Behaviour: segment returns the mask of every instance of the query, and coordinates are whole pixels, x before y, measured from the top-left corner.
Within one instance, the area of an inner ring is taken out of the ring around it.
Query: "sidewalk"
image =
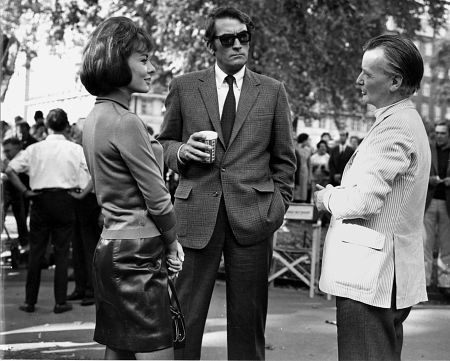
[[[74,302],[74,310],[61,314],[53,314],[53,269],[43,271],[39,301],[35,313],[28,314],[18,310],[18,305],[23,302],[26,270],[22,268],[16,271],[2,270],[3,281],[2,288],[0,348],[0,359],[102,359],[104,347],[92,341],[95,318],[94,306],[83,307]],[[334,301],[329,301],[320,295],[309,299],[307,290],[299,289],[272,287],[270,292],[266,337],[266,360],[337,360],[335,315]],[[405,334],[403,354],[403,360],[450,360],[450,305],[426,305],[416,306],[405,323]],[[215,360],[226,359],[225,283],[219,280],[216,284],[205,330],[202,359]],[[73,287],[72,281],[69,285],[69,293]]]
[[[92,341],[95,324],[95,306],[82,307],[78,302],[73,302],[74,310],[61,314],[53,314],[54,299],[53,294],[53,269],[43,270],[39,298],[35,313],[27,314],[17,308],[24,300],[26,270],[23,264],[18,270],[12,270],[7,267],[0,268],[0,359],[35,359],[82,360],[103,359],[104,347]],[[309,298],[307,289],[275,286],[269,289],[269,305],[266,332],[266,360],[337,360],[335,313],[334,300],[329,301],[321,295]],[[450,360],[450,305],[437,300],[414,307],[404,326],[404,335],[403,360]],[[221,280],[217,280],[208,316],[203,342],[202,360],[226,360],[226,312],[225,283]],[[69,281],[69,293],[73,291],[74,283]],[[8,226],[11,220],[7,216]]]

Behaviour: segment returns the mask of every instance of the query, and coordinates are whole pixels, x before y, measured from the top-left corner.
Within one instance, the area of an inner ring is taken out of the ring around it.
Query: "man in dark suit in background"
[[[431,279],[433,264],[433,254],[436,248],[438,249],[437,270],[437,285],[444,296],[450,300],[450,190],[450,122],[443,121],[435,125],[435,141],[431,142],[431,150],[432,160],[425,211],[424,223],[426,232],[426,241],[424,242],[426,277],[427,287],[431,286]]]
[[[354,152],[355,149],[347,144],[348,132],[344,131],[340,131],[339,136],[339,143],[331,150],[329,162],[330,181],[333,186],[337,186],[340,185],[341,180],[344,168]]]
[[[253,24],[249,16],[234,8],[218,8],[209,16],[205,36],[209,51],[216,56],[216,65],[206,70],[187,74],[173,80],[166,102],[166,112],[159,140],[164,148],[165,160],[169,167],[180,174],[180,182],[175,194],[175,207],[178,224],[178,235],[185,252],[185,261],[177,282],[182,308],[185,314],[187,330],[186,347],[177,354],[177,358],[200,359],[201,343],[210,301],[220,261],[223,253],[226,271],[228,359],[265,359],[265,328],[268,298],[268,276],[272,254],[272,235],[281,224],[291,199],[296,161],[291,132],[290,112],[285,88],[281,82],[255,73],[246,68]],[[207,163],[209,146],[203,143],[204,138],[199,132],[206,130],[218,132],[214,163]]]

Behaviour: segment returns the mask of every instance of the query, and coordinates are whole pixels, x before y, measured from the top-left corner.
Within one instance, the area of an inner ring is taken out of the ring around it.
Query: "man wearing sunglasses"
[[[200,359],[202,338],[210,302],[218,269],[223,254],[226,277],[228,359],[256,360],[265,358],[265,328],[268,298],[268,276],[272,252],[273,234],[281,224],[292,195],[295,166],[295,154],[292,139],[290,113],[286,92],[282,82],[254,73],[246,67],[252,32],[254,26],[249,16],[234,8],[218,8],[208,17],[205,35],[208,49],[216,58],[216,64],[209,69],[184,75],[172,81],[166,103],[166,112],[159,140],[163,144],[166,164],[181,176],[175,195],[175,208],[177,216],[179,239],[185,249],[185,260],[177,284],[182,309],[186,319],[186,347],[175,356],[182,359]],[[214,163],[208,163],[208,146],[199,132],[206,130],[218,132]]]

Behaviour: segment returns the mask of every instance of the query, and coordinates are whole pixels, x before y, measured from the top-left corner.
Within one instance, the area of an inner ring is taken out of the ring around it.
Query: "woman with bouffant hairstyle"
[[[104,218],[103,230],[94,255],[93,272],[96,303],[96,324],[94,340],[106,346],[105,359],[173,359],[172,331],[167,284],[167,278],[180,271],[184,256],[175,231],[176,222],[170,196],[163,179],[163,161],[162,148],[153,136],[149,134],[143,121],[128,109],[132,93],[147,93],[150,88],[151,77],[155,70],[150,61],[152,42],[149,35],[128,18],[114,17],[103,21],[93,33],[83,53],[81,81],[90,93],[97,96],[94,107],[86,119],[83,131],[83,146],[98,202],[101,207]]]

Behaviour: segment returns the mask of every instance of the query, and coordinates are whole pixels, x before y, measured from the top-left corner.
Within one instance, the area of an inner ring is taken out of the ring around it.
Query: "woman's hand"
[[[169,278],[175,278],[182,269],[182,264],[184,260],[184,253],[182,247],[177,240],[169,244],[166,255],[167,257],[167,265],[169,273]]]

